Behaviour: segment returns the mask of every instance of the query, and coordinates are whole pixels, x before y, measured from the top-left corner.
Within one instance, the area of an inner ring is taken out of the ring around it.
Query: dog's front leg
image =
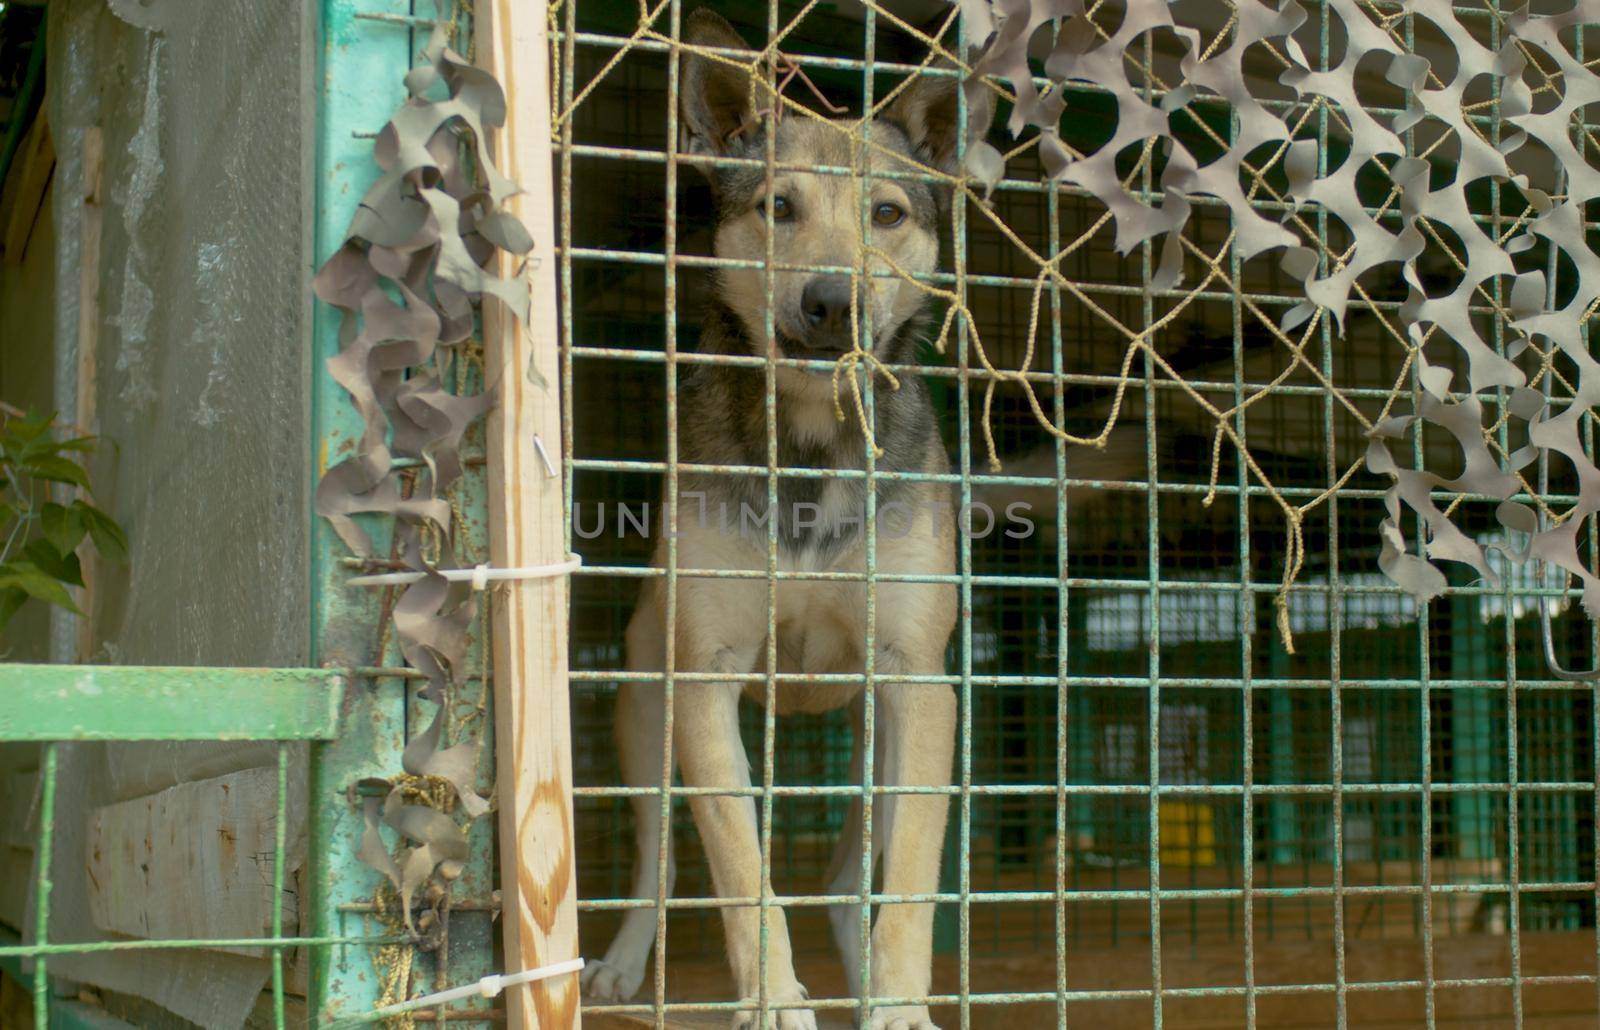
[[[685,784],[700,788],[748,789],[751,784],[749,762],[741,740],[737,711],[740,689],[734,684],[694,682],[679,685],[675,740]],[[751,796],[694,795],[690,802],[719,898],[752,898],[761,895],[763,880],[755,801]],[[730,964],[740,999],[755,1000],[761,994],[760,909],[744,905],[722,908]],[[801,1002],[806,996],[795,974],[783,910],[773,905],[767,911],[766,997],[771,1004]],[[798,1008],[771,1011],[764,1026],[778,1030],[817,1030],[813,1012]],[[711,672],[747,672],[754,664],[754,645],[746,656],[725,650],[713,657]],[[761,1026],[758,1012],[740,1012],[732,1021],[736,1030]]]
[[[861,891],[862,875],[864,809],[861,795],[851,795],[850,803],[832,860],[826,883],[826,892],[835,895],[857,894]],[[862,988],[861,963],[862,946],[861,931],[861,904],[832,905],[829,910],[830,924],[845,972],[848,994],[859,998]],[[864,777],[864,697],[859,694],[852,704],[853,730],[850,783],[860,785]],[[881,849],[876,846],[882,838],[874,837],[872,854],[874,870]]]
[[[664,686],[655,682],[626,682],[619,685],[615,713],[618,756],[624,784],[629,787],[658,787],[671,776],[663,771],[665,720]],[[588,962],[582,973],[582,987],[591,998],[604,1002],[626,1001],[638,993],[656,937],[658,910],[651,908],[628,909],[603,959]],[[642,793],[629,798],[634,816],[636,854],[631,898],[655,899],[661,886],[670,897],[676,874],[671,837],[668,833],[664,879],[659,868],[663,820],[660,796]],[[656,585],[647,586],[626,633],[627,668],[632,672],[661,672],[664,668],[662,590]]]
[[[877,724],[884,744],[883,761],[878,777],[886,786],[949,786],[957,718],[956,696],[950,685],[922,683],[882,683],[877,686]],[[880,796],[883,863],[882,887],[885,895],[919,895],[937,892],[949,799],[947,794],[897,794]],[[875,998],[921,998],[931,990],[933,903],[884,903],[880,906],[871,934],[871,995]],[[877,664],[880,674],[938,675],[944,672],[942,649],[923,648],[912,654],[891,643],[880,649]],[[862,1025],[872,1030],[935,1030],[925,1003],[873,1006]]]

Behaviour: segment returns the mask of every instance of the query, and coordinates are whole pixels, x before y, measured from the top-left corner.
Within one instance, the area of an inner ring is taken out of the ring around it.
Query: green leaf
[[[23,465],[23,470],[36,478],[68,483],[87,489],[88,484],[87,474],[81,466],[67,459],[52,454],[31,459]]]
[[[68,507],[48,501],[42,507],[40,515],[42,530],[46,539],[54,546],[55,550],[64,555],[74,551],[87,532],[87,526],[81,511],[76,507]]]
[[[67,451],[93,452],[96,442],[96,437],[80,437],[58,440],[48,435],[36,439],[20,447],[17,451],[18,460],[24,465],[41,456],[57,456]]]
[[[100,555],[110,561],[123,562],[127,561],[127,539],[122,529],[106,514],[93,506],[82,501],[76,501],[72,507],[81,513],[88,530]]]
[[[76,555],[70,551],[60,552],[46,539],[41,538],[31,541],[23,550],[23,556],[45,573],[60,582],[76,586],[83,586],[80,563]]]
[[[28,594],[24,590],[14,587],[0,588],[0,629],[4,628],[14,614],[28,598]]]
[[[3,420],[4,438],[19,444],[25,444],[41,436],[49,426],[53,416],[36,412],[24,418],[7,418]]]
[[[0,590],[19,589],[32,597],[67,609],[81,615],[64,585],[28,562],[15,561],[0,565]]]

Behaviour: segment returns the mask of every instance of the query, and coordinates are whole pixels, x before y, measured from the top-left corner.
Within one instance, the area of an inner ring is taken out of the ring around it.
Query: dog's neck
[[[782,366],[774,371],[775,401],[780,446],[791,443],[802,449],[858,454],[864,442],[849,384],[840,377],[837,396],[833,375]],[[719,301],[712,303],[701,344],[702,352],[747,356],[764,353],[734,310]],[[900,379],[903,387],[909,377],[914,384],[910,389],[895,390],[880,376],[874,398],[878,416],[880,438],[890,426],[897,428],[922,419],[906,419],[912,408],[927,407],[920,381],[911,376]],[[736,408],[763,432],[751,442],[764,452],[765,393],[759,369],[737,377],[741,395],[756,391]],[[913,317],[873,348],[885,363],[904,362],[914,352],[916,335],[924,321]],[[846,413],[843,420],[837,418],[840,404]]]

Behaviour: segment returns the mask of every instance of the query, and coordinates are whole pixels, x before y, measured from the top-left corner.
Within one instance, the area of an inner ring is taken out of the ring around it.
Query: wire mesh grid
[[[1339,333],[1325,320],[1295,340],[1275,328],[1299,286],[1271,260],[1237,258],[1228,207],[1195,197],[1181,288],[1153,289],[1151,245],[1119,257],[1101,206],[1081,189],[1041,183],[1039,159],[1023,140],[992,197],[993,222],[955,205],[953,261],[929,281],[959,296],[986,348],[981,362],[961,320],[948,356],[925,346],[916,364],[892,371],[929,380],[961,502],[1032,503],[1039,533],[1022,543],[997,534],[959,540],[960,621],[947,661],[962,711],[936,938],[932,1010],[941,1026],[1186,1023],[1256,1026],[1291,1017],[1341,1026],[1400,1013],[1428,1025],[1470,1010],[1518,1024],[1568,1003],[1593,1011],[1595,710],[1588,688],[1552,678],[1541,659],[1537,610],[1558,592],[1525,577],[1494,588],[1458,576],[1446,598],[1420,607],[1377,572],[1372,530],[1382,516],[1382,481],[1359,468],[1370,418],[1418,389],[1395,318],[1406,284],[1368,276]],[[715,895],[679,783],[650,789],[670,814],[679,871],[672,893],[630,899],[630,823],[608,737],[615,682],[625,677],[622,635],[640,580],[686,576],[675,561],[650,569],[651,541],[614,519],[621,506],[647,526],[687,468],[678,458],[679,379],[704,363],[765,363],[696,353],[699,310],[714,271],[711,201],[676,139],[682,23],[692,6],[671,0],[635,10],[570,0],[560,13],[561,271],[573,544],[589,565],[572,588],[580,903],[586,952],[599,954],[622,912],[642,906],[657,916],[655,972],[631,1004],[589,1004],[592,1016],[631,1014],[656,1024],[739,1006],[725,977]],[[850,725],[843,715],[782,718],[748,705],[741,714],[769,877],[757,905],[787,910],[797,963],[817,1013],[848,1013],[882,999],[844,996],[821,915],[827,854],[852,796],[884,797],[884,787],[849,778]],[[909,74],[929,75],[927,37],[956,50],[949,8],[869,3],[857,8],[752,3],[718,5],[755,44],[781,37],[783,54],[856,115]],[[1014,381],[988,399],[994,368],[1019,368],[1041,291],[1040,361],[1026,376],[1055,427],[1093,436],[1127,384],[1118,433],[1101,453],[1066,446],[1041,430]],[[1110,134],[1116,105],[1088,88],[1072,93],[1062,139],[1087,151]],[[1233,113],[1221,102],[1179,108],[1172,128],[1193,150],[1226,149]],[[1343,159],[1337,108],[1307,101],[1294,114],[1325,165]],[[1325,5],[1310,4],[1301,44],[1327,67],[1341,27]],[[1438,53],[1400,6],[1372,3],[1361,9],[1418,52]],[[1557,648],[1578,663],[1596,652],[1591,624],[1563,606]],[[1300,506],[1304,569],[1289,588],[1281,583],[1289,524],[1279,497]],[[1491,184],[1471,196],[1475,216],[1499,235],[1519,216]],[[1304,211],[1327,246],[1324,269],[1352,243],[1337,219]],[[1281,169],[1263,161],[1257,210],[1284,213]],[[1490,40],[1506,13],[1488,3],[1455,8]],[[998,222],[1057,264],[1071,289],[1049,282]],[[767,467],[710,470],[774,481],[815,472],[780,466],[770,450]],[[1118,166],[1149,193],[1155,174],[1149,149]],[[1499,286],[1473,309],[1505,341]],[[1497,98],[1487,96],[1473,115],[1486,134],[1501,132]],[[1377,182],[1362,201],[1378,219],[1399,217]],[[699,674],[669,669],[656,679],[668,697]],[[1383,86],[1373,110],[1403,110],[1404,91]],[[782,677],[759,663],[746,678],[771,693]],[[1590,934],[1553,949],[1532,931]],[[1138,72],[1135,84],[1155,96],[1175,83]],[[1237,454],[1246,449],[1276,488],[1265,490]],[[1102,3],[1089,15],[1114,28],[1122,8]],[[1127,339],[1153,325],[1151,350],[1136,352]],[[1223,420],[1240,446],[1212,449]],[[988,433],[1005,467],[986,471]],[[1278,595],[1294,650],[1278,634]]]
[[[1132,463],[1111,467],[1042,433],[1013,383],[982,412],[987,382],[962,331],[952,352],[895,372],[929,379],[962,500],[1029,501],[1045,514],[1026,546],[1000,534],[960,540],[961,611],[944,681],[956,688],[962,712],[936,939],[933,1009],[941,1025],[1191,1022],[1202,1005],[1231,1025],[1271,1023],[1291,1006],[1303,1021],[1360,1025],[1395,997],[1428,1026],[1477,1005],[1521,1026],[1596,990],[1594,782],[1600,719],[1587,686],[1550,678],[1541,657],[1537,612],[1557,591],[1510,575],[1501,589],[1459,579],[1446,598],[1420,608],[1377,575],[1366,533],[1381,517],[1378,480],[1341,477],[1365,438],[1325,382],[1370,413],[1387,401],[1403,364],[1391,330],[1399,283],[1372,283],[1337,338],[1324,322],[1285,377],[1284,346],[1263,319],[1297,300],[1271,261],[1242,262],[1228,253],[1229,211],[1197,201],[1188,284],[1205,280],[1210,254],[1227,273],[1198,289],[1152,290],[1149,248],[1119,258],[1094,202],[1071,188],[1040,186],[1035,157],[1024,149],[994,193],[1000,219],[1045,254],[1083,240],[1059,266],[1078,292],[1044,289],[1048,366],[1028,375],[1055,425],[1092,433],[1115,397],[1121,326],[1148,326],[1177,311],[1152,338],[1169,371],[1137,359],[1123,416]],[[572,0],[559,7],[563,344],[573,545],[590,564],[572,590],[579,869],[586,946],[602,942],[628,899],[629,826],[607,730],[627,611],[648,568],[649,545],[638,532],[592,531],[591,513],[660,504],[662,481],[676,477],[676,380],[697,363],[695,303],[711,268],[708,199],[673,146],[676,105],[670,43],[636,35],[632,9]],[[841,1013],[878,999],[844,997],[829,975],[821,875],[852,796],[883,797],[883,786],[851,781],[849,724],[842,714],[774,717],[749,707],[741,718],[755,769],[770,887],[759,903],[786,911],[815,1007]],[[728,10],[755,39],[786,31],[785,48],[831,96],[863,105],[921,66],[927,47],[904,29],[916,19],[892,3],[843,14],[810,5],[749,4]],[[673,900],[643,898],[658,920],[657,977],[636,1005],[591,1006],[593,1015],[637,1013],[663,1025],[691,1013],[729,1011],[715,898],[679,788],[656,790],[672,813],[681,869]],[[273,1023],[285,1026],[284,952],[306,946],[346,951],[411,941],[385,934],[286,935],[283,906],[286,747],[279,751],[271,936],[229,941],[51,942],[47,931],[58,746],[42,748],[34,942],[0,948],[0,960],[31,960],[36,1017],[47,1024],[51,955],[134,948],[265,947],[271,954]],[[958,206],[954,271],[932,281],[965,297],[996,368],[1018,368],[1036,277],[1008,239]],[[1286,527],[1282,511],[1226,448],[1211,484],[1212,429],[1180,382],[1219,406],[1286,499],[1329,498],[1304,521],[1306,570],[1287,595],[1294,654],[1274,634]],[[1559,655],[1579,667],[1598,654],[1592,626],[1573,610],[1557,618]],[[1113,112],[1086,90],[1070,130],[1091,144]],[[1303,131],[1336,160],[1338,134],[1313,105]],[[1517,216],[1488,188],[1477,210],[1497,229]],[[671,0],[646,12],[671,40],[685,9]],[[1313,4],[1308,32],[1324,41],[1338,22]],[[1403,9],[1374,3],[1373,16],[1406,33]],[[1006,468],[984,472],[986,425]],[[1500,10],[1466,6],[1492,36]],[[1550,496],[1569,497],[1577,484],[1557,477]],[[1479,313],[1499,328],[1498,294]],[[1497,109],[1487,101],[1480,119],[1496,133]],[[1227,136],[1224,108],[1210,126]]]
[[[285,1027],[285,953],[295,948],[341,944],[383,943],[389,939],[382,935],[358,935],[325,938],[285,933],[284,897],[294,897],[285,891],[287,862],[285,856],[291,744],[278,745],[276,768],[276,806],[273,847],[269,871],[272,895],[270,932],[267,936],[231,939],[118,940],[85,942],[61,942],[50,939],[50,920],[52,884],[50,879],[56,806],[59,744],[45,743],[40,751],[38,835],[36,845],[36,877],[32,887],[33,939],[27,944],[0,947],[0,960],[32,960],[30,983],[35,1021],[40,1028],[52,1026],[51,957],[161,948],[168,949],[263,948],[271,963],[271,1018],[274,1026]]]

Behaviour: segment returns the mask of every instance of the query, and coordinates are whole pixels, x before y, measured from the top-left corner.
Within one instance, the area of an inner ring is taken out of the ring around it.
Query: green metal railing
[[[34,920],[32,941],[0,945],[0,962],[11,975],[31,984],[35,1026],[92,1025],[99,1014],[79,1004],[50,997],[50,956],[155,949],[197,949],[260,946],[270,951],[273,1018],[277,1026],[285,1027],[284,952],[289,948],[355,942],[284,934],[283,910],[290,741],[327,741],[338,737],[338,714],[345,687],[342,675],[318,669],[250,669],[32,665],[0,664],[0,743],[40,742],[37,820],[39,826],[32,889]],[[278,740],[272,867],[271,934],[264,938],[136,940],[56,942],[50,936],[53,846],[60,741]],[[22,966],[31,961],[31,976]]]

